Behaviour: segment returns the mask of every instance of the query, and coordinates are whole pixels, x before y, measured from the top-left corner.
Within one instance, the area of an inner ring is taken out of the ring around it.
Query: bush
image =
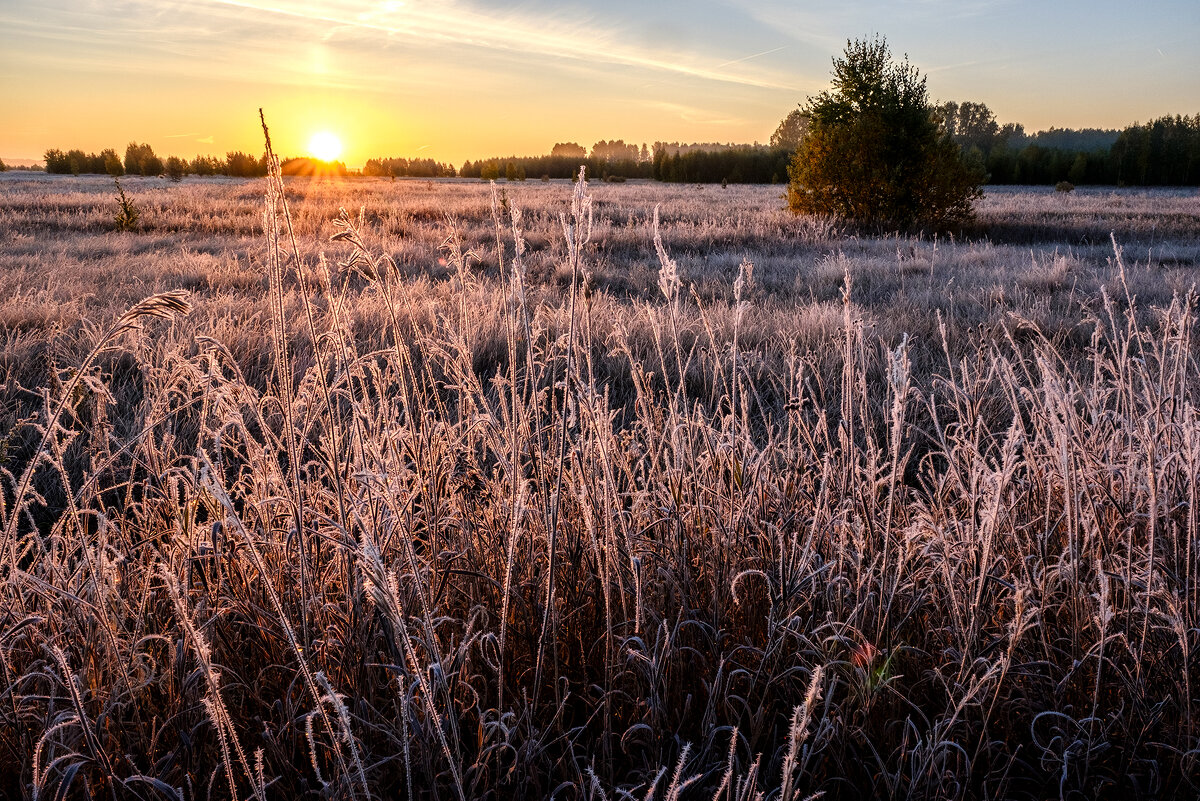
[[[118,199],[119,207],[114,219],[117,231],[133,231],[137,229],[140,212],[134,204],[123,191],[118,179],[114,176],[114,183],[119,194]]]
[[[170,181],[175,182],[181,181],[187,170],[187,164],[181,158],[174,156],[169,156],[165,162],[165,173]]]
[[[907,62],[895,63],[884,39],[848,42],[843,58],[834,58],[833,88],[810,99],[804,109],[811,123],[789,167],[789,206],[797,213],[833,215],[866,228],[911,230],[917,228],[944,229],[968,221],[985,175],[964,163],[959,147],[940,125],[929,100],[924,78]]]
[[[1056,191],[1060,193],[1071,193],[1075,188],[1074,184],[1068,181],[1060,181],[1055,186]]]

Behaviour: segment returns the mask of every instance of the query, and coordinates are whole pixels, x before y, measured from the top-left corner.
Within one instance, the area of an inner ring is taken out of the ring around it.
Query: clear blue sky
[[[1200,0],[1161,2],[1028,2],[1024,0],[906,0],[899,2],[741,2],[486,2],[482,0],[339,0],[192,0],[188,2],[57,0],[0,2],[0,158],[37,158],[47,147],[122,148],[130,139],[147,140],[160,152],[222,154],[229,149],[260,150],[255,109],[265,105],[284,153],[300,153],[313,132],[328,129],[342,138],[351,165],[373,155],[418,153],[456,162],[480,155],[545,152],[555,142],[623,138],[629,141],[765,141],[783,115],[828,83],[831,61],[848,39],[883,33],[897,56],[905,54],[926,74],[933,99],[984,101],[1002,121],[1022,122],[1030,131],[1050,127],[1116,127],[1166,114],[1200,113]]]

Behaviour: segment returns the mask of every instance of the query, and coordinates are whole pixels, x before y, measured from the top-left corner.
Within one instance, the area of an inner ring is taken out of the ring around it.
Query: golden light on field
[[[328,131],[319,131],[310,138],[308,148],[312,156],[323,161],[334,161],[342,154],[342,143],[339,137]]]

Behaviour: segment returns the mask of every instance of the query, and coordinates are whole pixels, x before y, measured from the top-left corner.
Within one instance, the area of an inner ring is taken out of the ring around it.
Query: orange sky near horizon
[[[459,165],[467,158],[545,153],[559,140],[590,146],[596,140],[765,142],[784,114],[829,83],[830,62],[849,38],[884,33],[897,57],[906,52],[927,77],[931,98],[985,101],[1001,122],[1022,122],[1029,131],[1051,127],[1117,127],[1167,114],[1200,112],[1200,50],[1191,44],[1200,32],[1200,3],[1181,1],[1145,5],[1136,12],[1119,3],[1069,1],[1050,6],[1017,0],[913,0],[849,4],[776,0],[647,4],[613,0],[602,6],[537,0],[512,5],[473,0],[339,0],[193,0],[187,3],[152,0],[48,0],[33,7],[0,0],[0,159],[35,160],[48,148],[118,149],[135,140],[149,142],[160,155],[223,155],[230,150],[263,151],[257,109],[264,107],[278,153],[304,156],[313,133],[326,129],[344,142],[343,160],[352,168],[375,156],[429,157]]]

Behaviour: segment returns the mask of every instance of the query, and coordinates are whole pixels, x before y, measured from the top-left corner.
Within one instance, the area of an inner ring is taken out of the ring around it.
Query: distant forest
[[[601,141],[589,150],[574,142],[555,144],[550,155],[498,157],[465,162],[458,172],[459,176],[492,179],[524,180],[528,178],[574,178],[581,166],[587,167],[587,174],[601,180],[652,179],[670,182],[716,183],[724,181],[732,183],[786,183],[787,169],[794,147],[780,145],[655,142],[652,146],[627,144],[623,140]]]
[[[945,130],[959,144],[966,159],[984,172],[990,184],[1052,185],[1065,181],[1076,185],[1173,186],[1200,186],[1200,115],[1167,117],[1118,129],[1056,129],[1027,134],[1021,124],[999,124],[986,104],[945,102],[934,110]],[[465,162],[459,169],[432,159],[383,157],[369,159],[359,174],[378,177],[461,177],[511,181],[575,177],[581,165],[596,179],[618,181],[635,178],[694,183],[787,183],[790,159],[806,132],[807,120],[799,108],[788,114],[766,144],[739,144],[656,142],[652,145],[601,140],[588,149],[575,142],[556,143],[548,155],[495,157]],[[265,176],[267,159],[240,152],[228,152],[224,158],[201,156],[188,160],[173,156],[159,158],[148,144],[129,143],[123,160],[113,148],[96,153],[52,149],[45,152],[45,171],[64,174],[161,175],[177,180],[187,175]],[[283,172],[290,175],[323,174],[354,175],[342,164],[300,158],[283,161]]]
[[[259,177],[267,175],[267,162],[265,153],[258,157],[238,151],[227,153],[225,157],[199,156],[189,160],[173,156],[162,158],[155,154],[151,146],[134,142],[127,146],[124,159],[120,158],[114,149],[106,149],[98,153],[89,153],[76,149],[65,151],[55,149],[47,150],[44,155],[46,172],[60,174],[107,174],[117,177],[125,175],[162,176],[177,180],[186,175],[208,176],[219,175],[234,177]],[[285,175],[304,175],[318,172],[347,175],[348,171],[342,162],[324,162],[307,158],[291,158],[281,162],[281,169]]]
[[[1130,125],[1123,130],[1086,129],[1076,130],[1055,128],[1030,135],[1018,124],[999,125],[990,110],[982,103],[950,103],[939,104],[937,111],[945,128],[963,149],[966,159],[983,166],[991,184],[1054,184],[1064,181],[1080,185],[1155,186],[1200,186],[1200,116],[1165,116],[1147,123]]]
[[[1131,125],[1124,129],[1051,129],[1028,135],[1021,124],[1000,125],[985,104],[948,102],[935,107],[942,125],[961,147],[966,159],[980,167],[990,184],[1053,185],[1063,181],[1079,185],[1154,186],[1200,186],[1200,116],[1166,116],[1148,123]],[[785,117],[768,144],[656,143],[651,148],[599,141],[589,153],[576,143],[557,144],[549,156],[499,157],[464,163],[459,176],[516,180],[539,177],[562,178],[573,177],[581,164],[587,166],[589,175],[604,179],[648,178],[666,182],[717,183],[787,183],[787,167],[808,126],[803,113],[798,109]]]

